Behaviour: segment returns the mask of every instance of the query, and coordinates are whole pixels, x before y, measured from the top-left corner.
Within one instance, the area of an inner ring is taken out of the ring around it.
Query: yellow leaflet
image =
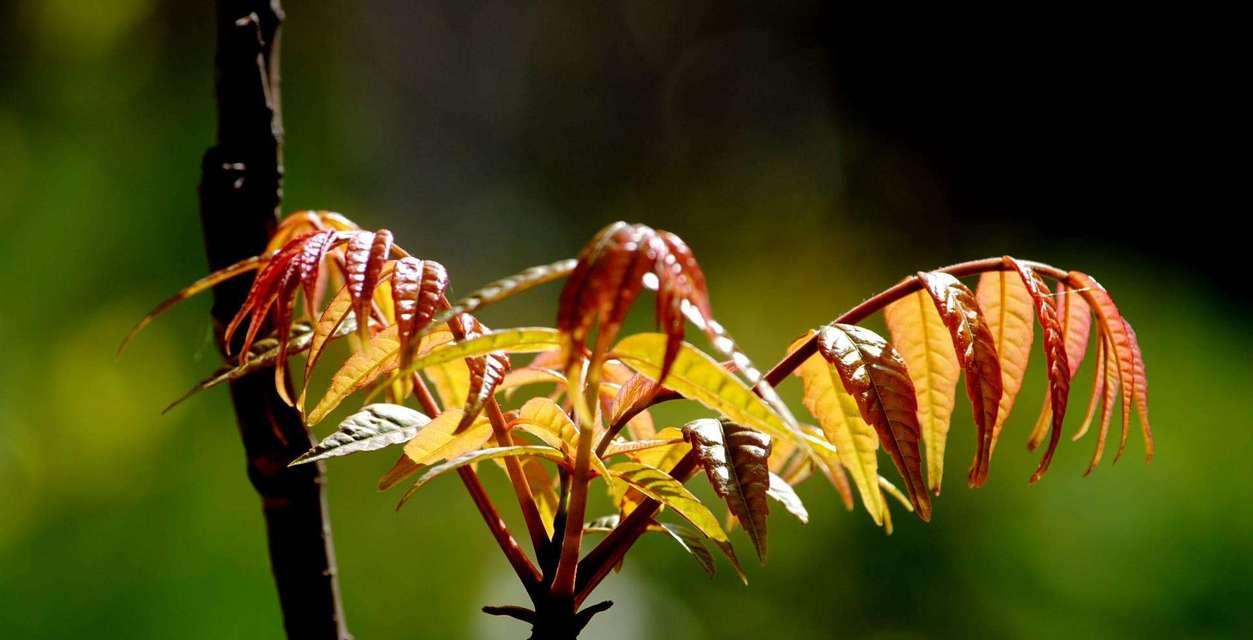
[[[715,542],[728,543],[728,539],[716,516],[679,482],[667,473],[659,469],[635,462],[622,462],[614,465],[610,470],[614,475],[645,495],[672,509],[692,524],[696,529]]]
[[[443,412],[419,431],[416,436],[405,445],[404,454],[414,463],[424,465],[430,464],[459,456],[482,447],[492,435],[492,427],[487,419],[481,418],[472,423],[470,427],[459,434],[453,434],[463,415],[462,410],[453,408]]]
[[[981,274],[976,293],[976,299],[994,339],[1001,369],[1003,390],[993,431],[991,445],[994,449],[1004,424],[1010,413],[1026,372],[1034,335],[1034,313],[1033,300],[1020,275],[1012,271],[1004,270]]]
[[[777,414],[743,382],[711,357],[690,344],[684,342],[664,383],[666,387],[719,413],[736,423],[760,430],[777,439],[794,441],[798,438]],[[626,337],[613,348],[613,355],[642,374],[655,380],[659,373],[667,337],[660,333],[644,333]]]
[[[674,427],[665,427],[655,434],[656,440],[667,440],[676,441],[671,444],[625,453],[636,461],[650,466],[668,471],[690,450],[690,444],[684,440],[681,429]]]
[[[530,400],[520,408],[516,427],[533,434],[551,446],[561,451],[573,465],[577,451],[579,431],[564,410],[552,400],[544,397],[538,397]],[[609,482],[611,477],[602,460],[593,452],[589,461],[594,470]]]
[[[913,381],[918,407],[918,417],[926,452],[929,486],[934,493],[939,494],[942,481],[945,447],[955,400],[955,390],[961,372],[948,329],[943,323],[929,294],[924,291],[920,291],[890,305],[885,310],[885,317],[893,339],[893,344],[904,359]]]
[[[521,465],[523,472],[526,477],[547,534],[551,537],[553,533],[553,519],[558,507],[559,499],[553,485],[553,477],[538,457],[526,457],[521,460]]]
[[[836,448],[837,459],[830,464],[843,464],[852,477],[865,508],[877,524],[882,524],[881,514],[883,510],[882,497],[876,482],[877,474],[877,453],[879,442],[876,430],[862,419],[854,398],[846,392],[835,370],[821,355],[815,354],[797,369],[797,374],[801,377],[804,389],[803,404],[819,421],[825,435]],[[790,346],[789,352],[794,350],[807,340],[807,335]]]
[[[397,353],[399,345],[397,327],[393,325],[372,337],[361,350],[353,353],[334,375],[328,390],[308,416],[306,422],[310,426],[316,425],[332,411],[349,395],[367,385],[381,375],[395,369],[397,362]]]
[[[346,398],[353,393],[367,386],[382,376],[396,370],[399,345],[397,325],[392,325],[373,336],[360,350],[353,353],[334,375],[327,391],[312,411],[307,415],[306,423],[310,426],[318,424]],[[437,345],[451,339],[451,334],[442,330],[424,337],[417,352],[424,355]]]

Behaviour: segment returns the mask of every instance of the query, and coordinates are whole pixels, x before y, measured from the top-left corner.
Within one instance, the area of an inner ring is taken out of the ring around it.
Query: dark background
[[[604,591],[619,604],[599,619],[595,637],[832,637],[1145,637],[1238,637],[1250,634],[1253,514],[1248,495],[1250,344],[1242,269],[1244,198],[1226,195],[1242,182],[1229,88],[1247,76],[1227,70],[1236,48],[1220,16],[1073,13],[867,14],[821,3],[503,3],[395,1],[288,3],[283,53],[288,178],[285,207],[338,209],[368,227],[391,227],[408,250],[447,264],[459,292],[525,266],[573,254],[593,231],[620,217],[671,229],[690,242],[709,276],[715,311],[760,363],[776,359],[790,339],[916,269],[1006,252],[1092,272],[1109,287],[1140,334],[1150,374],[1160,459],[1145,468],[1135,441],[1124,462],[1080,481],[1092,440],[1066,446],[1044,482],[1025,486],[1034,458],[1017,446],[1001,447],[988,488],[971,492],[952,480],[929,526],[898,516],[898,533],[887,538],[815,481],[801,488],[814,518],[807,528],[773,517],[771,562],[743,589],[726,570],[709,582],[680,551],[658,540],[642,544]],[[278,613],[265,562],[261,520],[246,479],[224,392],[208,394],[161,418],[159,408],[217,363],[208,342],[207,300],[192,303],[156,326],[117,364],[112,346],[145,308],[205,271],[194,198],[201,152],[212,141],[212,14],[206,3],[47,1],[0,4],[0,271],[7,301],[0,310],[0,633],[7,637],[278,637]],[[478,605],[519,600],[504,565],[455,482],[437,485],[397,516],[372,486],[392,458],[384,454],[330,465],[330,498],[350,625],[359,637],[518,637],[520,627],[476,613]],[[486,316],[494,327],[550,321],[556,292],[548,289]],[[1026,438],[1044,383],[1035,361],[1006,438]],[[968,409],[954,418],[950,474],[972,453]],[[1076,425],[1091,377],[1083,373],[1071,398]]]

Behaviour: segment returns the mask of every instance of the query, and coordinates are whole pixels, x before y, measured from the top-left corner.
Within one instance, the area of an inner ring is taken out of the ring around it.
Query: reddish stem
[[[539,595],[538,588],[542,581],[542,577],[539,571],[532,563],[507,529],[506,525],[490,499],[474,471],[468,467],[460,467],[458,473],[479,510],[485,522],[527,591],[533,599]]]
[[[506,525],[475,472],[469,467],[458,468],[458,474],[483,518],[487,526],[528,593],[535,597],[542,577],[539,571],[531,562],[509,531]],[[442,411],[419,374],[415,372],[412,376],[414,394],[425,411],[431,415],[437,415]]]
[[[575,606],[580,605],[608,574],[610,570],[620,562],[631,547],[645,531],[662,504],[650,497],[636,507],[627,517],[578,564],[578,574],[575,587]],[[696,471],[698,463],[695,453],[690,451],[670,470],[670,475],[680,482],[684,482]]]
[[[506,456],[504,460],[507,473],[513,487],[537,557],[544,553],[550,541],[529,484],[519,460],[516,456]],[[493,396],[486,402],[485,411],[492,425],[494,437],[499,446],[506,447],[514,444],[507,422],[496,400]]]

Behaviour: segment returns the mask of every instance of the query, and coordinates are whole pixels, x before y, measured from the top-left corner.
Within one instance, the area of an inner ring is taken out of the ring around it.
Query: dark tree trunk
[[[218,111],[217,144],[204,153],[200,191],[201,218],[209,264],[212,271],[261,252],[275,229],[282,195],[282,128],[279,94],[278,39],[282,13],[278,0],[217,0],[216,90]],[[270,559],[288,638],[349,638],[340,603],[333,548],[322,488],[324,472],[320,463],[288,468],[287,463],[312,445],[298,413],[281,401],[274,389],[273,371],[266,368],[229,385],[246,457],[248,476],[260,497],[266,522]],[[246,296],[251,279],[241,278],[216,286],[212,312],[218,336]]]

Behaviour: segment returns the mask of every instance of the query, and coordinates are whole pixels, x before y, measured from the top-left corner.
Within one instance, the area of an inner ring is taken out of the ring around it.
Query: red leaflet
[[[1129,336],[1133,359],[1133,374],[1135,383],[1134,392],[1134,399],[1141,426],[1146,449],[1146,459],[1151,461],[1155,453],[1155,445],[1149,420],[1148,401],[1147,376],[1142,353],[1136,333],[1129,323],[1124,320],[1127,332]]]
[[[1075,377],[1086,355],[1090,336],[1091,318],[1091,309],[1081,295],[1059,282],[1056,288],[1056,313],[1059,321],[1067,355],[1067,362],[1071,380]],[[1027,444],[1029,450],[1035,450],[1043,439],[1046,428],[1051,423],[1052,413],[1051,398],[1046,398],[1044,406]]]
[[[669,365],[677,355],[684,333],[685,319],[683,312],[684,301],[693,304],[709,329],[712,322],[712,312],[708,300],[706,280],[690,249],[678,236],[666,231],[659,231],[658,234],[667,249],[659,261],[656,312],[658,323],[668,337],[662,369],[659,374],[662,379],[669,373]]]
[[[316,233],[305,242],[301,252],[296,259],[299,281],[304,289],[306,309],[310,320],[316,320],[318,315],[317,308],[321,298],[319,283],[321,272],[321,264],[329,249],[337,242],[342,242],[347,238],[333,229]]]
[[[1057,286],[1057,313],[1061,324],[1066,346],[1069,371],[1073,379],[1085,357],[1089,342],[1091,322],[1091,309],[1081,295],[1059,282]]]
[[[929,521],[931,513],[930,497],[923,478],[919,445],[921,430],[917,416],[917,404],[914,388],[903,359],[883,338],[866,329],[852,325],[832,324],[820,329],[817,344],[818,352],[836,369],[847,392],[853,396],[864,419],[876,429],[881,443],[904,478],[908,492],[920,518]]]
[[[959,362],[965,371],[966,389],[972,405],[978,440],[976,456],[968,477],[971,486],[981,486],[986,479],[991,451],[992,430],[996,422],[1002,390],[1002,378],[994,339],[979,309],[973,292],[950,274],[939,272],[920,272],[916,275],[933,300],[940,317],[949,330]]]
[[[510,359],[504,352],[494,352],[486,355],[465,359],[469,372],[469,389],[462,419],[455,431],[460,432],[472,424],[505,376],[511,369]],[[475,338],[491,332],[488,328],[470,314],[460,314],[449,321],[448,326],[456,340],[461,341]],[[447,300],[441,299],[442,305],[447,306]]]
[[[399,364],[402,369],[410,363],[418,347],[418,341],[414,338],[428,326],[436,312],[448,305],[443,295],[449,282],[445,268],[438,262],[406,257],[396,261],[391,282],[400,346]]]
[[[1051,401],[1052,428],[1048,446],[1042,459],[1029,481],[1035,483],[1047,471],[1059,441],[1065,414],[1071,378],[1067,349],[1062,327],[1047,284],[1033,269],[1010,257],[1005,257],[1007,264],[1012,265],[1022,279],[1032,298],[1043,336],[1043,344],[1049,382],[1049,397]]]
[[[1094,419],[1100,399],[1104,396],[1106,362],[1105,341],[1099,339],[1096,345],[1095,364],[1094,368],[1093,385],[1084,419],[1079,429],[1072,438],[1072,441],[1077,441],[1087,433]]]
[[[1115,401],[1120,388],[1117,359],[1113,354],[1114,348],[1108,336],[1103,335],[1099,337],[1104,345],[1104,372],[1097,370],[1096,375],[1103,377],[1100,422],[1095,450],[1088,467],[1084,472],[1085,476],[1092,473],[1101,460],[1107,438]]]
[[[638,224],[632,226],[619,221],[600,231],[583,250],[561,294],[556,328],[570,336],[571,345],[566,366],[571,367],[586,344],[588,335],[594,324],[599,332],[591,358],[596,361],[606,353],[619,331],[629,309],[644,285],[644,275],[656,275],[658,292],[656,315],[659,324],[668,337],[665,356],[659,377],[664,381],[684,335],[684,303],[692,305],[707,325],[712,324],[705,279],[689,248],[676,235]]]
[[[265,316],[273,302],[280,281],[287,271],[299,248],[297,245],[312,234],[307,234],[289,242],[262,268],[256,277],[245,301],[226,328],[223,339],[227,353],[231,353],[231,341],[234,333],[245,318],[251,314],[254,316],[247,334],[255,335],[261,321]],[[253,339],[246,337],[240,354],[248,354]]]
[[[393,239],[390,231],[383,229],[373,233],[363,231],[353,235],[348,244],[345,257],[346,280],[354,312],[357,318],[359,334],[364,341],[369,335],[368,319],[371,313],[373,294],[379,280],[380,273],[391,251]]]
[[[1070,284],[1076,287],[1096,313],[1101,334],[1108,338],[1110,352],[1106,355],[1113,365],[1113,370],[1122,389],[1122,428],[1119,448],[1115,456],[1115,462],[1121,455],[1129,433],[1133,399],[1136,395],[1132,340],[1128,327],[1116,305],[1103,286],[1088,274],[1072,271],[1069,275]]]

